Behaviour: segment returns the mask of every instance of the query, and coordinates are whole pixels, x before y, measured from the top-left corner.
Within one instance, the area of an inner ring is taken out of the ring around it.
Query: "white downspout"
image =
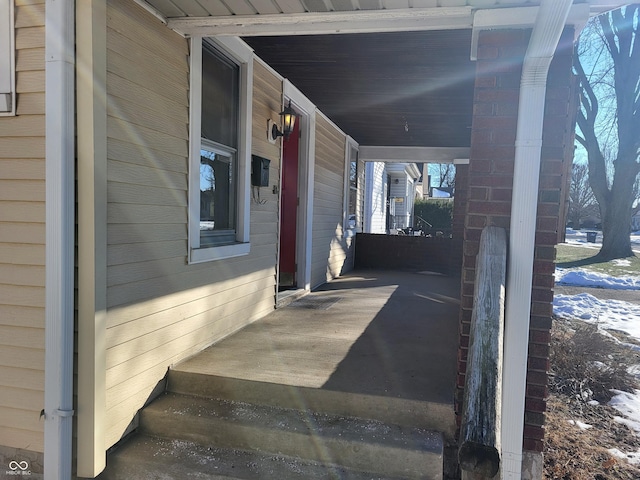
[[[531,298],[536,222],[544,113],[547,77],[550,64],[556,49],[572,4],[572,0],[542,0],[524,60],[520,91],[516,143],[509,249],[508,274],[506,296],[502,415],[502,479],[521,479],[522,472],[524,415]]]
[[[46,265],[45,338],[44,479],[49,480],[69,480],[72,475],[73,372],[74,304],[74,70],[75,59],[74,54],[74,1],[62,0],[47,0],[45,24],[46,32],[45,103],[46,125],[46,244],[45,261]]]

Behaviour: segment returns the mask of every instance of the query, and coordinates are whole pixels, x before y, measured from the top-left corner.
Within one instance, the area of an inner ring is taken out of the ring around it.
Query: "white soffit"
[[[510,0],[506,6],[504,0],[305,0],[247,0],[231,2],[220,0],[132,0],[184,36],[195,35],[209,36],[220,35],[241,36],[352,33],[459,29],[473,27],[477,29],[518,27],[523,28],[532,26],[540,2],[533,0]],[[579,12],[578,20],[569,19],[568,23],[580,26],[585,11],[593,16],[629,3],[619,0],[575,0],[574,11]],[[486,12],[475,18],[474,12]],[[494,17],[490,12],[497,12]]]
[[[205,36],[218,35],[251,36],[300,35],[358,33],[437,30],[472,28],[472,6],[458,7],[419,8],[386,10],[366,10],[319,13],[315,12],[287,14],[246,15],[172,18],[167,20],[167,26],[184,35],[200,35]]]
[[[409,147],[387,146],[371,146],[361,145],[359,148],[359,155],[362,160],[372,162],[397,162],[404,163],[408,162],[449,163],[463,163],[460,159],[468,159],[470,155],[470,147]]]

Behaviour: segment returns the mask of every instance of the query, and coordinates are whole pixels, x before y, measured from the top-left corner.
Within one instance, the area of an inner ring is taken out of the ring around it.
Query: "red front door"
[[[299,122],[296,122],[295,127],[288,139],[283,139],[283,150],[281,200],[280,237],[279,280],[279,287],[296,287],[296,243],[298,195],[298,166],[299,144]]]

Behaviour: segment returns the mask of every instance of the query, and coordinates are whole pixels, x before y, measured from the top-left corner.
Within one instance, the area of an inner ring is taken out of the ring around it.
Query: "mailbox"
[[[251,173],[252,185],[260,187],[269,185],[269,172],[270,160],[256,155],[252,155],[252,168]]]

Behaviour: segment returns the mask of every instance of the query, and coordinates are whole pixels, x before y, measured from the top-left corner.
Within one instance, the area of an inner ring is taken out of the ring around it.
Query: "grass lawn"
[[[565,244],[557,245],[556,263],[559,268],[574,268],[579,267],[609,275],[618,277],[623,276],[636,275],[640,275],[640,258],[637,256],[605,262],[593,257],[599,252],[598,248]]]

